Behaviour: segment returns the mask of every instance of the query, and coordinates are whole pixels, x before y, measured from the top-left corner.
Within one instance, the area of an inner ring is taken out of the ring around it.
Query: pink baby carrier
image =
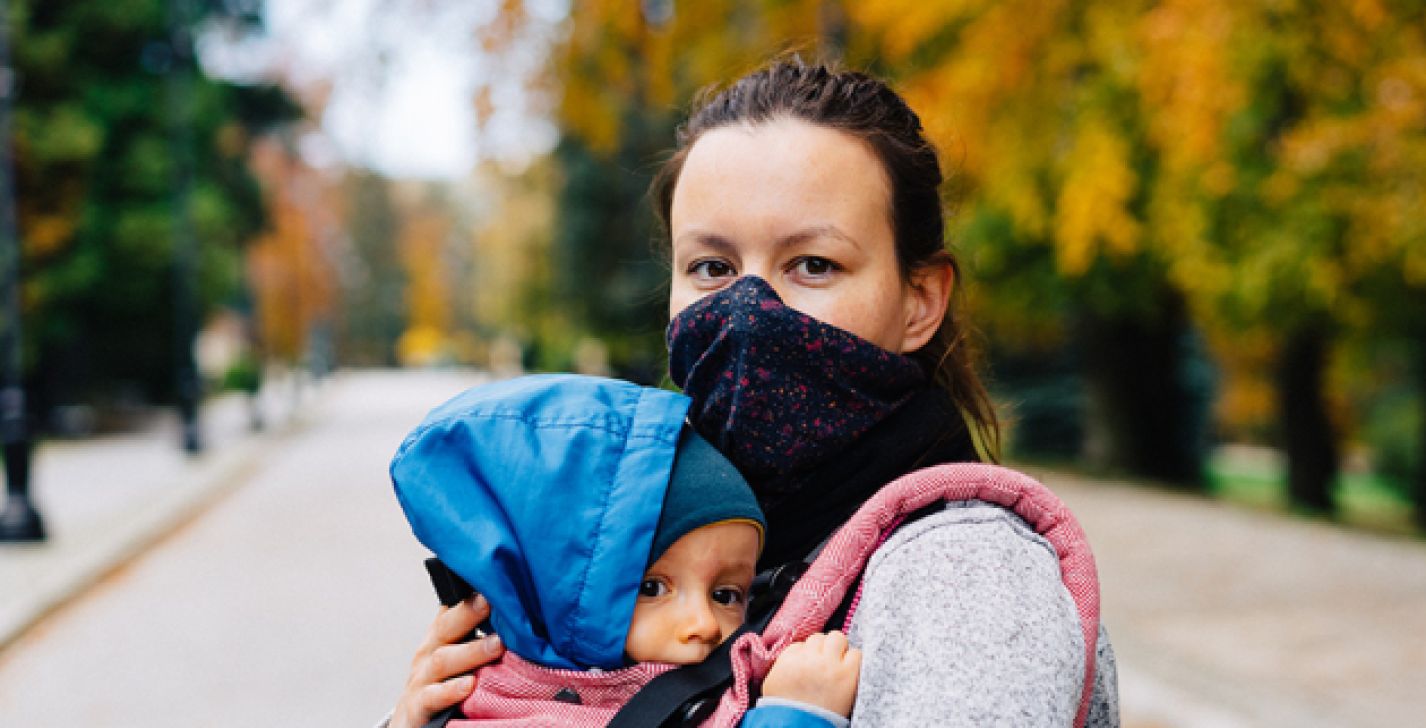
[[[838,530],[790,592],[762,634],[745,633],[731,645],[733,682],[703,726],[713,728],[735,727],[754,699],[755,691],[784,647],[828,628],[828,622],[864,569],[869,557],[911,514],[937,502],[980,500],[1010,509],[1052,545],[1059,557],[1062,579],[1075,603],[1084,637],[1085,673],[1075,724],[1079,728],[1085,723],[1094,683],[1096,650],[1099,625],[1099,591],[1095,564],[1085,535],[1066,506],[1046,487],[1026,475],[997,466],[975,463],[956,463],[921,469],[884,486]],[[462,708],[472,721],[452,721],[451,726],[604,726],[643,685],[673,666],[645,664],[608,672],[579,672],[542,668],[508,653],[500,664],[480,670],[478,686]],[[854,596],[843,629],[850,625],[860,593]]]

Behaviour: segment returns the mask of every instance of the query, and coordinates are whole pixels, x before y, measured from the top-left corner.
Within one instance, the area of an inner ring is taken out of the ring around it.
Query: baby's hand
[[[789,645],[778,657],[763,684],[762,695],[796,700],[821,707],[844,716],[849,716],[854,703],[861,660],[861,651],[849,646],[846,636],[840,631],[810,635],[805,641]]]

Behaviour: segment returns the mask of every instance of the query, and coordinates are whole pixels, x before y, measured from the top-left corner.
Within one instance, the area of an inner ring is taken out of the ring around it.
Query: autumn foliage
[[[953,245],[968,263],[975,318],[1000,347],[1071,347],[1081,338],[1155,359],[1133,340],[1200,341],[1220,370],[1214,417],[1222,437],[1254,437],[1272,431],[1294,461],[1356,441],[1356,410],[1374,394],[1358,383],[1374,379],[1369,351],[1393,341],[1420,348],[1426,324],[1426,19],[1419,3],[1364,0],[1341,2],[1194,0],[994,0],[842,2],[767,2],[694,3],[575,3],[555,73],[561,89],[560,117],[567,134],[601,154],[617,155],[631,120],[671,117],[702,85],[731,79],[788,47],[886,75],[909,97],[952,174]],[[1329,508],[1335,457],[1293,468],[1295,500],[1312,508]],[[1142,412],[1130,409],[1126,429],[1145,430]],[[1183,378],[1170,359],[1159,379]],[[1176,395],[1172,380],[1162,390],[1165,408]]]

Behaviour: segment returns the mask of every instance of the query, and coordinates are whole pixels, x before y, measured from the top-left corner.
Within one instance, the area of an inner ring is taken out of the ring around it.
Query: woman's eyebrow
[[[721,253],[728,254],[735,252],[735,246],[730,240],[720,235],[696,230],[680,234],[674,241],[673,246],[677,247],[681,244],[697,244],[701,246],[712,248]]]
[[[860,250],[862,246],[859,241],[831,223],[802,228],[777,239],[774,244],[779,250],[797,245],[819,237],[827,237],[842,241]],[[674,241],[674,246],[694,244],[709,248],[726,255],[736,252],[736,247],[731,240],[718,234],[695,230],[681,233]]]
[[[824,224],[803,228],[779,239],[776,244],[780,249],[801,243],[814,238],[823,237],[828,237],[845,242],[860,250],[862,246],[856,239],[844,232],[834,225],[830,224]]]

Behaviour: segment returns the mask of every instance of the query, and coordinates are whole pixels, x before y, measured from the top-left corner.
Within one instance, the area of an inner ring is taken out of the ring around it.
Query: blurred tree
[[[459,270],[452,262],[454,226],[436,189],[408,182],[403,208],[401,230],[397,242],[398,252],[407,280],[405,300],[408,322],[398,342],[398,357],[404,365],[428,365],[455,361],[455,311],[453,290]]]
[[[551,293],[573,330],[595,335],[608,345],[615,370],[634,379],[653,382],[663,375],[662,323],[666,320],[666,269],[660,240],[645,194],[662,154],[673,146],[674,128],[681,116],[676,107],[700,88],[749,70],[791,42],[809,42],[830,33],[835,17],[823,17],[822,10],[836,5],[817,1],[747,2],[729,0],[695,3],[654,0],[637,4],[606,1],[573,4],[567,37],[554,63],[553,74],[560,91],[557,113],[564,135],[554,155],[562,178],[555,220]],[[564,356],[570,355],[574,340],[559,342]]]
[[[668,147],[673,105],[706,83],[733,78],[798,39],[897,80],[943,153],[950,175],[956,242],[969,266],[975,316],[997,341],[1032,348],[1070,346],[1087,382],[1090,449],[1112,465],[1171,481],[1198,483],[1207,429],[1205,349],[1223,366],[1225,395],[1216,412],[1237,432],[1257,432],[1269,416],[1290,462],[1290,499],[1309,510],[1329,510],[1348,408],[1337,352],[1388,339],[1418,340],[1426,329],[1426,217],[1420,214],[1426,154],[1426,25],[1419,1],[1370,0],[1326,5],[1305,0],[1237,2],[1230,0],[972,0],[956,3],[722,0],[708,3],[580,3],[571,8],[566,40],[552,70],[565,137],[557,155],[565,186],[556,215],[556,289],[580,323],[611,332],[641,318],[620,288],[576,284],[638,278],[648,224],[629,218],[655,150]],[[1425,468],[1417,486],[1426,501]]]
[[[14,4],[14,56],[20,88],[15,123],[20,228],[24,247],[24,292],[31,362],[38,408],[136,387],[148,398],[168,398],[173,389],[173,196],[169,134],[163,77],[173,62],[165,0],[131,0],[104,3],[24,0]],[[270,87],[241,87],[200,78],[190,86],[194,174],[190,210],[201,246],[198,263],[202,304],[205,308],[233,294],[239,274],[238,250],[265,220],[262,197],[245,164],[253,135],[298,114],[284,93]],[[251,3],[211,3],[200,6],[194,26],[217,22],[256,23]]]
[[[471,313],[478,330],[488,337],[504,337],[515,342],[572,341],[578,337],[551,285],[558,264],[551,253],[557,185],[552,159],[537,162],[516,176],[502,173],[488,166],[481,169],[483,213],[473,236],[473,254],[476,261],[462,306]],[[503,363],[492,360],[493,350],[479,357],[495,368]],[[552,363],[548,368],[560,368]]]
[[[1059,343],[1076,349],[1087,391],[1087,449],[1101,464],[1172,482],[1197,485],[1201,476],[1205,422],[1204,385],[1193,377],[1190,303],[1173,280],[1155,228],[1145,224],[1158,165],[1137,86],[1135,25],[1145,3],[988,2],[847,4],[849,53],[898,80],[946,159],[957,209],[955,243],[966,257],[974,283],[974,311],[993,338]]]
[[[270,224],[250,243],[247,252],[247,264],[264,358],[292,365],[301,364],[314,354],[316,332],[333,328],[338,309],[341,257],[345,252],[340,231],[338,193],[319,173],[307,166],[282,138],[274,135],[257,144],[251,155],[252,168],[261,181]]]
[[[398,362],[396,344],[406,325],[405,297],[406,277],[399,260],[395,243],[399,234],[400,218],[386,180],[370,172],[354,171],[348,174],[344,182],[345,226],[350,235],[353,252],[352,270],[344,282],[345,293],[339,343],[344,361],[367,366],[395,366]]]
[[[1145,95],[1162,134],[1158,141],[1167,170],[1162,221],[1173,231],[1176,282],[1205,304],[1203,316],[1226,332],[1267,328],[1277,343],[1278,435],[1289,458],[1289,498],[1300,508],[1330,512],[1346,420],[1340,411],[1343,388],[1328,381],[1336,350],[1343,346],[1371,346],[1387,338],[1419,335],[1426,273],[1426,219],[1420,214],[1426,148],[1426,15],[1419,3],[1363,1],[1341,4],[1295,3],[1172,3],[1154,11],[1145,24],[1150,65],[1172,81]],[[1182,69],[1205,63],[1215,57],[1213,73],[1194,80]],[[1184,118],[1207,118],[1201,129],[1181,125]]]

